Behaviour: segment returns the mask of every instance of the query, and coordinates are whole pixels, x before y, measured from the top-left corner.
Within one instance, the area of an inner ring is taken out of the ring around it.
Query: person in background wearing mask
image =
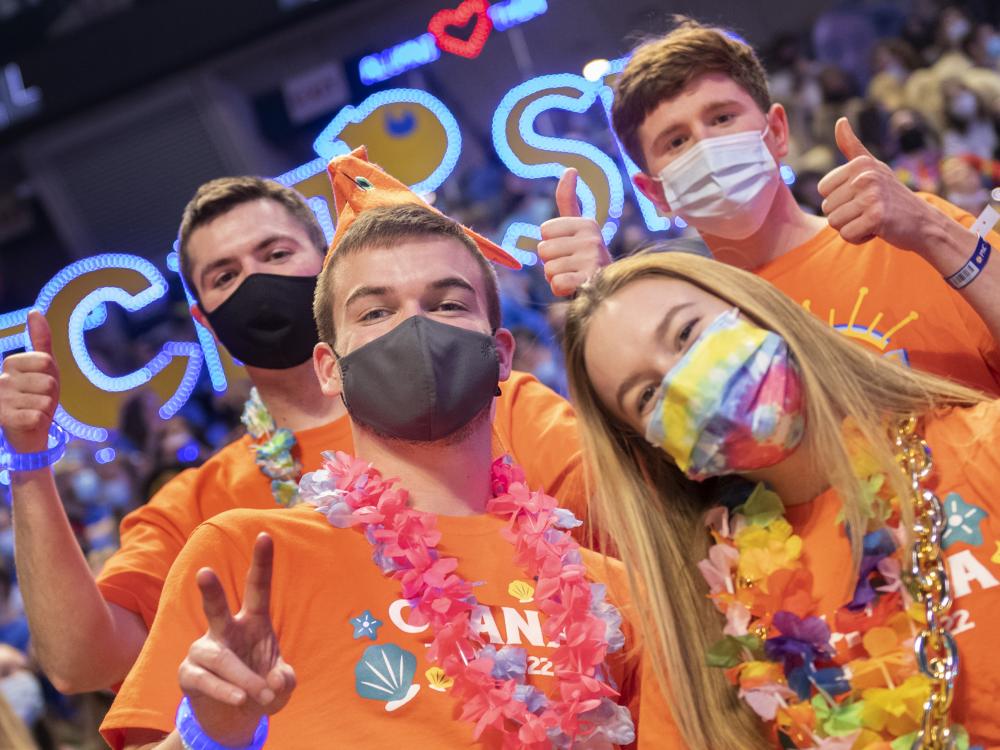
[[[358,457],[327,451],[322,468],[303,477],[300,488],[304,505],[279,514],[239,509],[209,520],[196,531],[171,569],[151,635],[101,728],[113,750],[194,747],[314,749],[395,746],[425,750],[464,748],[608,748],[632,744],[651,749],[680,747],[667,707],[651,682],[642,681],[620,613],[604,597],[624,582],[621,565],[579,548],[566,531],[577,522],[543,493],[530,493],[517,466],[493,458],[491,425],[498,385],[510,375],[514,340],[501,323],[497,281],[489,260],[514,266],[512,258],[403,189],[385,190],[371,165],[349,154],[330,163],[335,182],[354,182],[373,197],[364,210],[338,201],[337,235],[316,287],[314,310],[320,341],[312,355],[318,381],[329,400],[346,403]]]
[[[249,434],[230,444],[196,470],[184,471],[161,488],[149,503],[127,516],[121,525],[121,546],[104,567],[95,583],[60,503],[45,451],[59,390],[58,368],[51,354],[51,334],[43,316],[32,311],[27,324],[33,351],[6,357],[0,379],[0,426],[16,463],[12,481],[17,567],[38,661],[55,686],[63,692],[83,692],[112,686],[125,678],[150,630],[168,571],[190,534],[205,520],[231,508],[276,509],[296,504],[300,473],[319,468],[322,450],[352,450],[351,426],[341,401],[324,397],[309,358],[317,339],[311,301],[326,249],[325,237],[310,208],[299,194],[272,181],[251,177],[217,179],[201,186],[185,210],[180,230],[181,276],[197,300],[191,311],[245,367],[255,389],[243,415]],[[514,454],[532,481],[584,516],[585,492],[573,413],[567,402],[529,375],[515,372],[499,391],[492,435],[495,455]],[[358,184],[336,183],[338,204],[364,206],[370,194]],[[370,179],[376,184],[397,183],[371,166]]]
[[[944,157],[953,156],[971,155],[990,160],[995,156],[998,143],[997,134],[992,120],[976,92],[955,78],[943,84],[946,126],[942,139],[942,149]]]
[[[627,153],[643,170],[633,178],[637,187],[664,213],[676,213],[698,230],[716,259],[760,274],[833,326],[884,355],[996,394],[1000,387],[1000,263],[987,263],[1000,237],[968,215],[935,196],[914,194],[899,182],[888,166],[874,158],[857,138],[845,118],[836,123],[836,143],[847,161],[819,182],[824,218],[804,212],[780,177],[778,162],[787,152],[788,130],[783,105],[771,102],[763,70],[751,47],[724,31],[684,19],[675,30],[636,49],[617,82],[612,110],[613,126]],[[554,284],[566,265],[588,258],[605,263],[609,255],[600,253],[600,233],[594,220],[580,218],[574,197],[576,175],[570,171],[561,181],[556,194],[562,217],[544,223],[538,251]],[[594,266],[563,276],[560,292],[570,293],[593,273]]]
[[[901,108],[891,114],[888,124],[888,132],[891,149],[894,153],[889,163],[898,179],[910,189],[936,193],[940,191],[940,179],[941,154],[936,135],[923,116],[914,109]]]

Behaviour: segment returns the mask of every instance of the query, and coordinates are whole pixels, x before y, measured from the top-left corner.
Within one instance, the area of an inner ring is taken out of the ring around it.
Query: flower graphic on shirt
[[[942,549],[946,549],[956,542],[963,542],[973,546],[979,546],[983,544],[983,539],[980,527],[982,520],[986,518],[988,514],[981,508],[966,502],[958,493],[951,492],[945,497],[943,505],[947,521],[947,526],[942,541]]]
[[[868,287],[860,287],[849,317],[847,323],[836,323],[837,313],[835,308],[830,308],[826,316],[828,324],[834,329],[850,338],[856,339],[876,348],[885,358],[894,359],[909,367],[909,356],[904,348],[889,349],[892,336],[909,324],[919,318],[919,314],[912,310],[903,319],[888,327],[884,332],[878,329],[884,316],[884,312],[878,312],[868,325],[858,322],[859,314],[864,301],[870,291]],[[811,300],[807,299],[802,302],[804,308],[822,318],[822,313],[812,310]]]
[[[377,639],[377,629],[383,625],[382,621],[375,618],[371,615],[370,611],[365,610],[362,614],[354,618],[350,618],[350,622],[354,629],[353,636],[355,640],[367,637],[374,641]]]

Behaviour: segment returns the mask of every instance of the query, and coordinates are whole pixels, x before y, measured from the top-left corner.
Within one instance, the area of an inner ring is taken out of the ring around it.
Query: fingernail
[[[274,693],[270,688],[265,688],[260,692],[259,697],[259,702],[263,705],[270,703],[275,697]]]

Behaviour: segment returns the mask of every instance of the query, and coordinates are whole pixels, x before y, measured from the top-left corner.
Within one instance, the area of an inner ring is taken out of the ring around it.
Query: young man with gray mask
[[[1000,388],[1000,265],[987,263],[1000,238],[992,229],[996,213],[980,221],[935,196],[910,192],[859,140],[845,118],[837,122],[836,141],[847,163],[833,170],[819,184],[825,218],[808,214],[797,205],[777,166],[789,149],[788,119],[781,104],[771,102],[764,69],[751,47],[730,32],[683,19],[672,32],[639,46],[616,81],[612,116],[614,128],[626,152],[643,170],[633,178],[636,186],[664,214],[677,214],[698,230],[716,259],[757,273],[853,339],[913,367],[951,378],[996,395]],[[594,221],[580,217],[575,198],[576,172],[569,170],[556,190],[560,216],[542,225],[538,253],[546,265],[546,275],[567,295],[609,259]]]
[[[201,186],[185,210],[180,231],[181,274],[196,300],[190,311],[243,363],[256,391],[244,415],[251,434],[227,445],[199,468],[181,473],[121,524],[121,549],[107,562],[95,583],[59,501],[50,468],[44,466],[15,471],[12,482],[18,571],[38,661],[57,688],[67,693],[107,688],[125,679],[149,633],[168,571],[190,535],[205,520],[232,508],[276,509],[295,503],[299,476],[320,466],[322,450],[353,450],[351,427],[341,400],[324,397],[310,359],[318,337],[312,315],[312,296],[327,247],[323,232],[304,199],[293,190],[253,176],[217,179]],[[566,401],[525,373],[514,373],[501,389],[491,433],[493,453],[517,456],[533,485],[542,487],[584,516],[585,499],[574,414]],[[0,423],[11,450],[22,455],[44,451],[59,392],[59,378],[46,319],[33,311],[27,323],[34,350],[6,358],[0,380]]]
[[[605,596],[619,597],[624,583],[622,567],[579,548],[566,531],[576,522],[549,497],[528,490],[514,465],[494,458],[491,435],[497,389],[510,375],[514,338],[501,326],[496,278],[487,259],[514,264],[503,251],[430,208],[408,191],[379,188],[376,169],[352,155],[333,162],[334,180],[364,185],[380,205],[339,204],[338,234],[318,283],[314,308],[321,339],[312,356],[318,380],[327,398],[344,401],[350,415],[356,455],[327,453],[323,468],[302,478],[303,505],[286,512],[234,511],[207,522],[195,532],[171,571],[151,636],[101,729],[113,748],[247,747],[306,748],[404,746],[410,748],[621,746],[635,742],[640,696],[643,702],[638,747],[679,747],[670,715],[652,680],[641,680],[641,664],[627,654],[630,629]]]

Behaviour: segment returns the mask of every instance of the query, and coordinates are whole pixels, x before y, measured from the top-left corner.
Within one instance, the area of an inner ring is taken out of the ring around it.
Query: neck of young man
[[[750,271],[754,271],[809,241],[828,225],[826,219],[803,211],[796,202],[788,187],[782,184],[778,189],[766,219],[755,233],[741,240],[735,240],[704,234],[703,238],[717,260]]]
[[[355,455],[370,463],[385,477],[398,478],[400,487],[409,493],[412,506],[418,510],[445,516],[472,516],[486,513],[488,500],[492,497],[491,484],[491,455],[492,415],[487,411],[466,428],[462,428],[461,440],[409,441],[384,437],[352,421]]]
[[[342,400],[323,395],[311,359],[300,365],[288,369],[274,370],[247,367],[247,371],[262,400],[278,427],[296,432],[326,425],[346,415]]]

